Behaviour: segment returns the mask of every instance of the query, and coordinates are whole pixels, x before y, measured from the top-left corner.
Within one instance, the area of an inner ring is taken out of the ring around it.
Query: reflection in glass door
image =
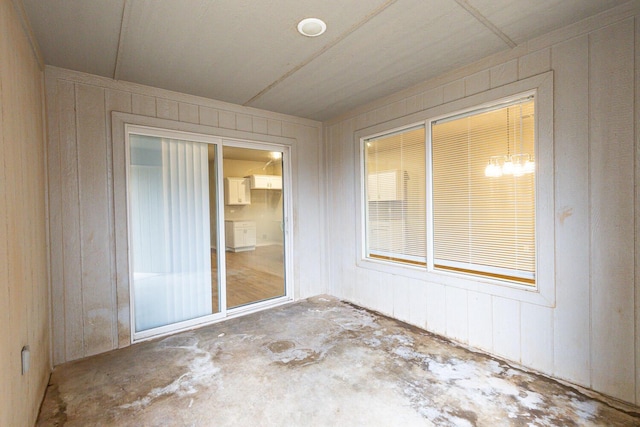
[[[283,179],[283,152],[276,150],[270,151],[231,146],[223,146],[224,197],[226,256],[226,291],[227,307],[231,309],[262,301],[278,298],[286,295],[285,277],[285,251]]]
[[[129,134],[129,168],[128,172],[129,202],[130,262],[132,294],[134,307],[134,334],[203,317],[220,311],[219,291],[220,287],[217,273],[217,261],[214,250],[217,226],[216,193],[216,146],[212,144],[168,138],[160,136]]]

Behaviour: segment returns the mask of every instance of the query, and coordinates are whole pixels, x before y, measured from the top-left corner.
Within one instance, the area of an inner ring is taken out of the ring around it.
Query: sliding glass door
[[[236,308],[284,296],[286,292],[285,279],[285,251],[283,177],[283,152],[278,150],[264,150],[249,148],[242,146],[225,146],[223,150],[225,205],[226,277],[226,288],[227,304],[228,308]]]
[[[218,299],[219,279],[212,271],[212,229],[217,227],[215,200],[210,198],[210,185],[215,186],[215,161],[209,161],[210,155],[215,160],[215,145],[198,142],[135,134],[130,136],[129,203],[131,244],[130,255],[135,314],[135,333],[206,316],[220,311]]]
[[[235,143],[217,138],[134,126],[128,131],[128,194],[130,279],[132,315],[132,339],[137,340],[220,319],[228,315],[227,311],[286,297],[284,235],[283,150],[259,150],[235,147],[223,145]]]

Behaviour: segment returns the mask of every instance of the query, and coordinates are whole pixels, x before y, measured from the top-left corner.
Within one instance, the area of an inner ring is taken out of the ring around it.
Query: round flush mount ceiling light
[[[299,22],[297,26],[299,33],[305,36],[310,37],[316,37],[322,35],[326,30],[326,24],[321,20],[317,18],[306,18]]]

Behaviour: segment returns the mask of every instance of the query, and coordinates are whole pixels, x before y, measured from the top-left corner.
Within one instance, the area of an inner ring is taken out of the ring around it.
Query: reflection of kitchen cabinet
[[[251,203],[250,184],[249,179],[236,177],[228,177],[224,179],[224,187],[225,205],[247,205]]]
[[[275,175],[252,175],[248,177],[250,179],[251,189],[267,189],[278,190],[282,189],[282,177]]]
[[[404,221],[400,220],[382,220],[380,221],[370,221],[369,225],[368,244],[369,248],[372,253],[403,253],[405,248],[404,247],[405,238],[404,231]]]
[[[406,191],[406,182],[408,178],[406,172],[399,170],[387,170],[369,174],[367,177],[367,193],[369,201],[383,201],[404,200]]]
[[[225,231],[226,247],[228,251],[236,252],[254,250],[256,243],[256,225],[254,221],[234,220],[225,220]]]

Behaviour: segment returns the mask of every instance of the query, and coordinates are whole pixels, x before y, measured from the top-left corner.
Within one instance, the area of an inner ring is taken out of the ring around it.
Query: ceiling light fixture
[[[264,170],[269,166],[275,162],[276,162],[282,158],[282,153],[280,152],[270,152],[269,154],[270,160],[263,166],[262,170]]]
[[[509,115],[509,110],[507,107],[507,155],[491,156],[485,170],[485,176],[490,177],[500,177],[504,175],[512,175],[516,177],[535,172],[535,162],[531,158],[529,154],[523,152],[523,137],[522,133],[523,125],[522,107],[520,104],[520,152],[512,154],[510,154],[510,145],[509,130],[510,126]],[[514,138],[515,140],[515,133],[517,129],[514,128]],[[514,142],[514,146],[517,144]]]
[[[309,37],[316,37],[322,35],[326,30],[326,24],[321,20],[317,18],[307,18],[302,20],[298,23],[297,28],[298,32],[303,35]]]

